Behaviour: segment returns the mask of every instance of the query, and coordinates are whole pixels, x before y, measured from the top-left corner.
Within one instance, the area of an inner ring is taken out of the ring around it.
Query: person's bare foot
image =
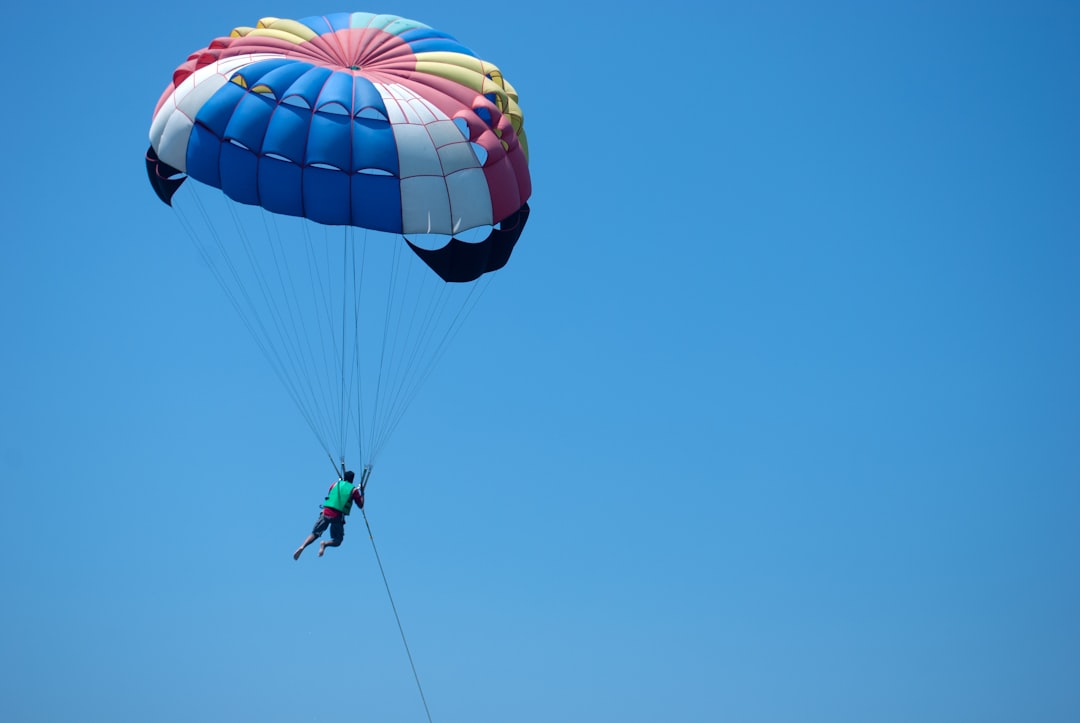
[[[304,547],[300,547],[294,552],[293,557],[294,560],[298,560],[300,556],[304,549]]]
[[[325,542],[321,543],[320,542],[320,546],[318,554],[319,557],[322,557],[324,554],[326,546],[327,546]]]

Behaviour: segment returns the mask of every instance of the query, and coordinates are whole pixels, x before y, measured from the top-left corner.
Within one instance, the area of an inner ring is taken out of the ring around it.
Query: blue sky
[[[383,451],[370,486],[368,513],[434,722],[1075,721],[1080,714],[1080,323],[1080,143],[1080,8],[1070,2],[676,3],[653,6],[611,3],[478,6],[424,2],[349,8],[306,3],[141,4],[138,10],[75,4],[9,10],[3,263],[0,267],[0,475],[3,481],[0,719],[24,721],[427,720],[362,521],[351,521],[343,548],[293,561],[328,482],[328,460],[168,210],[150,192],[142,163],[152,111],[174,68],[213,37],[266,16],[297,17],[349,9],[391,12],[442,28],[499,65],[522,94],[535,188],[529,229]]]

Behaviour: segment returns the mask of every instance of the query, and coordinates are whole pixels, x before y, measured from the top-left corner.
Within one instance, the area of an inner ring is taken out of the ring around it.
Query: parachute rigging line
[[[363,376],[361,372],[360,328],[361,308],[361,301],[364,285],[364,272],[367,248],[367,233],[365,229],[361,247],[361,257],[359,263],[359,276],[358,272],[355,249],[352,268],[353,276],[353,285],[355,290],[353,313],[353,338],[354,386],[356,394],[356,404],[349,409],[350,415],[356,413],[357,435],[357,441],[361,461],[365,461],[364,452],[364,437],[363,424],[365,417],[363,391]],[[356,241],[354,229],[350,226],[349,233],[349,240],[355,247]]]
[[[328,403],[326,395],[320,398],[311,375],[302,372],[313,365],[311,358],[305,359],[306,345],[302,343],[303,336],[296,328],[296,314],[289,295],[277,296],[268,289],[268,277],[261,264],[246,225],[240,219],[237,206],[225,204],[247,258],[247,262],[262,297],[262,307],[273,323],[275,334],[271,335],[260,314],[260,307],[254,303],[227,249],[216,234],[220,253],[229,265],[236,285],[243,291],[251,314],[258,322],[258,327],[264,336],[261,346],[272,351],[271,365],[280,370],[279,376],[288,376],[297,390],[294,400],[298,407],[305,408],[299,387],[305,387],[312,406],[306,412],[315,427],[318,421],[331,419],[325,410]],[[264,235],[280,279],[283,267],[279,258],[284,256],[284,241],[274,216],[259,212],[265,231]],[[330,430],[325,427],[315,433],[326,450],[329,446]],[[292,328],[292,334],[287,333],[282,302],[286,305]],[[275,338],[280,340],[281,350],[273,343]]]
[[[308,396],[316,410],[320,405],[320,399],[310,376],[303,373],[305,344],[296,329],[293,307],[288,296],[282,297],[279,304],[278,296],[270,292],[266,274],[259,260],[259,255],[253,247],[252,240],[233,205],[227,205],[229,211],[247,257],[247,261],[253,272],[255,283],[262,293],[263,306],[267,311],[273,322],[276,333],[274,338],[280,339],[294,377],[304,383],[307,388]],[[275,261],[276,270],[281,274],[281,266],[278,262],[279,251],[284,254],[282,235],[274,217],[265,213],[260,213],[265,231],[266,242]],[[286,334],[285,317],[281,303],[285,304],[292,322],[292,335]],[[276,347],[268,335],[268,346],[276,351]],[[331,430],[327,427],[323,434],[328,439]],[[323,396],[322,404],[328,406],[327,396]],[[328,420],[333,418],[324,412],[322,418]],[[259,325],[266,334],[265,325]],[[254,314],[259,315],[253,304]],[[237,283],[242,286],[243,282],[238,279]],[[228,252],[222,249],[223,256]]]
[[[234,281],[235,287],[229,284],[223,271],[215,261],[215,256],[196,230],[192,220],[183,206],[174,204],[172,206],[190,241],[213,276],[265,358],[300,412],[302,417],[328,456],[333,459],[331,452],[325,442],[325,437],[309,410],[304,404],[294,381],[285,372],[285,365],[279,352],[258,333],[257,329],[266,334],[265,324],[256,312],[254,320],[250,312],[254,307],[215,225],[210,222],[210,217],[199,193],[193,188],[189,195],[203,221],[204,226],[219,250],[222,259]],[[247,304],[247,309],[241,302],[241,296]]]
[[[402,375],[411,380],[409,384],[401,383],[391,406],[393,410],[388,416],[389,420],[382,428],[383,432],[373,444],[374,449],[372,461],[389,440],[426,381],[437,367],[439,362],[476,307],[493,280],[490,275],[486,275],[470,286],[468,294],[455,313],[451,322],[435,345],[434,351],[419,353],[420,345],[415,346],[407,371]],[[421,335],[430,341],[431,337],[438,332],[437,321],[450,302],[443,293],[439,299],[431,299]],[[415,373],[413,366],[421,366],[421,371]]]
[[[343,244],[342,275],[341,350],[341,363],[340,367],[341,383],[339,414],[340,449],[343,455],[345,449],[347,421],[346,411],[348,407],[347,402],[349,398],[346,394],[346,341],[347,303],[346,305],[348,282],[348,265],[349,249],[348,236],[346,233],[346,243]]]

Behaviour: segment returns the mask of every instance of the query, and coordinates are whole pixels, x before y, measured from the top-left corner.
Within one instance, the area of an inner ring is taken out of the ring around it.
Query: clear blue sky
[[[309,529],[329,478],[327,459],[169,212],[151,193],[142,164],[151,113],[175,66],[215,36],[264,16],[298,17],[342,10],[388,11],[444,29],[501,67],[521,93],[531,151],[533,217],[509,267],[500,274],[383,452],[369,492],[369,515],[434,722],[1051,723],[1080,720],[1080,6],[1073,2],[570,3],[494,4],[402,2],[363,7],[236,2],[18,5],[7,16],[0,292],[0,455],[2,555],[0,720],[21,721],[426,721],[370,544],[354,520],[342,548],[294,562],[290,554]]]

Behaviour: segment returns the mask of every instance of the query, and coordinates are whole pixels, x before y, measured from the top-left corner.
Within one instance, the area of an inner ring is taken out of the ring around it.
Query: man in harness
[[[355,476],[353,471],[345,471],[340,479],[331,486],[326,496],[319,516],[315,523],[311,533],[293,555],[294,560],[298,560],[304,549],[315,541],[329,526],[331,539],[320,543],[318,556],[323,557],[326,548],[339,546],[343,542],[345,520],[355,502],[361,510],[364,506],[364,487],[354,485]]]

